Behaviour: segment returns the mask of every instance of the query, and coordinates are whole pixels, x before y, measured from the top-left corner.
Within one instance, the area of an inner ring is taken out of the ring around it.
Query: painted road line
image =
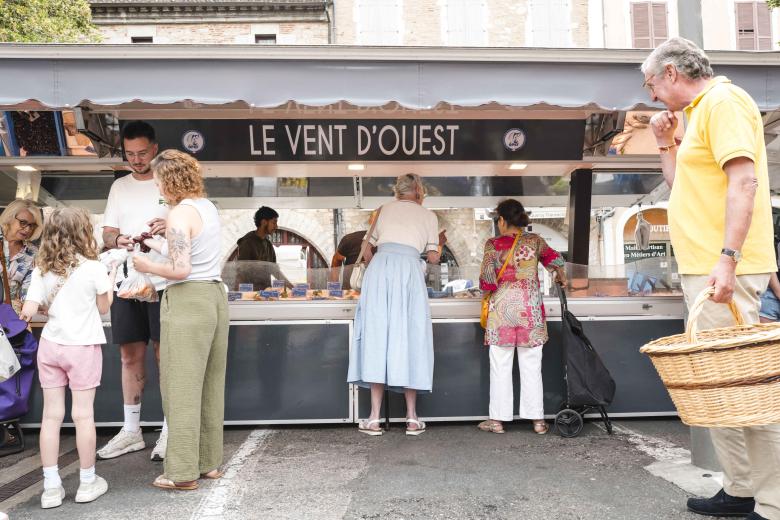
[[[713,496],[722,486],[722,473],[714,472],[694,466],[691,462],[691,452],[668,441],[655,437],[642,434],[620,425],[613,424],[614,432],[624,437],[640,451],[652,458],[656,461],[643,468],[654,475],[674,484],[689,493],[698,496]],[[603,425],[593,423],[598,427],[604,431]]]
[[[273,430],[259,429],[251,432],[223,469],[225,475],[214,483],[191,516],[190,520],[225,519],[225,509],[228,504],[234,509],[237,505],[237,499],[232,496],[237,495],[239,479],[238,475],[251,457],[264,447]]]

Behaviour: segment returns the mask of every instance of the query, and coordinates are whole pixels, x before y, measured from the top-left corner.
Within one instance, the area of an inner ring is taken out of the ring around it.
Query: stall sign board
[[[207,120],[147,120],[155,129],[160,149],[173,148],[188,152],[201,161],[252,161],[275,162],[304,161],[483,161],[582,160],[585,125],[585,120],[357,120],[348,119],[326,120],[266,120],[211,119]]]

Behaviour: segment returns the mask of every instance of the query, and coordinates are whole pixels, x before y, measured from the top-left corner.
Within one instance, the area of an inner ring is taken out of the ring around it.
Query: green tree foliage
[[[770,9],[780,7],[780,0],[767,0],[767,4]]]
[[[0,42],[53,43],[81,43],[99,41],[99,34],[96,27],[92,24],[90,6],[88,0],[0,0]]]

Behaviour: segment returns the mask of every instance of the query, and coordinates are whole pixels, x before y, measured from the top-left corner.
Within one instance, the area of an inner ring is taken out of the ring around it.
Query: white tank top
[[[221,235],[221,227],[217,208],[207,199],[201,198],[199,199],[184,199],[179,204],[193,207],[198,211],[203,224],[201,232],[191,240],[191,263],[192,269],[185,281],[221,281],[220,251]]]

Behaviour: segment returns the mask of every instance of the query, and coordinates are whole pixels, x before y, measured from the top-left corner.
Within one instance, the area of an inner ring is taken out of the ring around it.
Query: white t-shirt
[[[108,292],[111,286],[106,267],[96,260],[84,260],[71,274],[54,298],[53,304],[47,301],[62,277],[49,272],[42,276],[38,266],[33,270],[32,279],[26,298],[42,305],[48,305],[48,320],[42,331],[41,336],[48,340],[63,345],[93,345],[107,343],[96,301],[96,296]]]
[[[410,246],[415,248],[421,253],[433,250],[437,250],[439,237],[438,220],[435,213],[412,201],[400,200],[394,200],[382,206],[375,228],[369,241],[377,246],[386,243],[396,243]]]
[[[103,227],[119,228],[121,234],[132,237],[139,236],[142,232],[149,231],[148,222],[155,218],[167,218],[169,210],[153,179],[142,181],[135,179],[131,173],[113,182],[111,187],[104,214]],[[158,291],[163,290],[167,284],[166,280],[158,276],[150,275],[152,281]],[[165,262],[164,258],[157,253],[153,251],[148,254],[153,262]],[[118,269],[117,282],[124,279],[122,266]],[[128,262],[128,275],[132,270],[132,262]],[[112,248],[115,244],[105,244]],[[135,254],[142,254],[136,251]]]

